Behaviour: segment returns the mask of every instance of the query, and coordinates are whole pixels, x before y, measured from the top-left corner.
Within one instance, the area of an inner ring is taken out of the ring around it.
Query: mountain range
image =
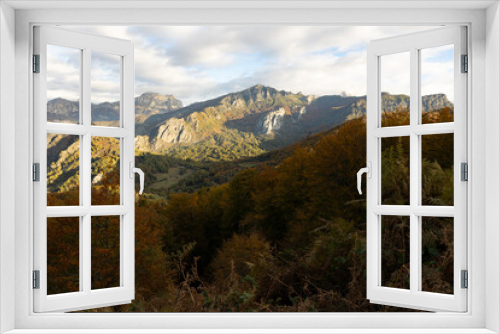
[[[284,91],[260,85],[256,85],[247,89],[183,107],[181,102],[173,96],[153,93],[145,93],[135,99],[136,136],[135,141],[137,165],[147,171],[150,188],[161,192],[165,187],[184,190],[191,185],[206,184],[208,170],[216,169],[225,175],[222,179],[227,181],[227,175],[232,175],[242,168],[281,159],[287,156],[287,148],[316,137],[325,131],[329,131],[348,120],[361,117],[366,113],[366,96],[329,95],[319,97]],[[49,190],[57,192],[73,188],[78,182],[78,136],[47,135]],[[48,102],[48,120],[53,121],[78,123],[78,101],[70,101],[59,98]],[[92,104],[92,124],[97,125],[117,125],[119,121],[119,102]],[[105,163],[115,164],[118,160],[113,158],[118,149],[111,141],[97,150],[97,146],[103,143],[94,137],[92,145],[99,154],[92,153],[92,170],[105,170],[114,166],[101,166]],[[409,96],[382,93],[382,109],[388,112],[409,108]],[[422,98],[423,111],[429,113],[453,105],[444,94],[427,95]],[[93,182],[98,184],[104,175],[97,175]]]
[[[173,96],[154,93],[145,93],[135,99],[136,129],[136,150],[158,153],[169,153],[182,158],[191,158],[195,160],[212,160],[231,159],[256,155],[267,151],[284,147],[310,135],[330,129],[350,119],[361,117],[366,113],[366,96],[327,95],[319,97],[289,92],[261,85],[256,85],[247,89],[183,107],[181,102]],[[78,102],[58,98],[48,102],[48,121],[65,120],[78,120]],[[119,122],[119,102],[105,102],[92,105],[92,123],[98,125],[108,125]],[[388,112],[408,108],[410,96],[382,93],[382,109]],[[422,99],[422,108],[424,112],[429,112],[453,105],[444,94],[426,95]]]

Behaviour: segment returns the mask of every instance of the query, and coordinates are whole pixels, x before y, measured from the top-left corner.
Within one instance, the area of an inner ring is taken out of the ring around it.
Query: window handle
[[[361,186],[362,184],[362,180],[361,178],[363,173],[365,173],[367,174],[367,178],[371,178],[371,162],[367,162],[367,167],[361,168],[357,173],[357,188],[360,195],[362,194]]]
[[[135,173],[139,174],[140,180],[140,188],[139,192],[140,196],[143,192],[144,188],[144,172],[139,168],[135,168],[133,162],[130,162],[129,164],[130,178],[134,179],[134,175]]]

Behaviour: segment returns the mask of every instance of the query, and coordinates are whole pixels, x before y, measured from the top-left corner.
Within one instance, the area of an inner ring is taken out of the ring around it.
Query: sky
[[[429,29],[434,27],[298,26],[103,26],[99,27],[66,27],[72,29],[133,41],[135,51],[135,96],[148,92],[172,94],[186,105],[244,89],[259,84],[296,93],[319,95],[345,94],[352,95],[366,95],[366,45],[373,40]],[[62,97],[74,100],[78,98],[78,74],[79,60],[72,49],[60,48],[48,54],[48,98]],[[422,54],[422,94],[444,93],[453,101],[453,62],[450,62],[450,47],[425,50]],[[100,54],[92,54],[91,75],[92,103],[117,100],[119,91],[119,63],[115,56]],[[383,67],[383,89],[391,93],[409,93],[409,69],[405,59],[401,61],[386,61]],[[66,73],[65,79],[61,81],[62,73]]]

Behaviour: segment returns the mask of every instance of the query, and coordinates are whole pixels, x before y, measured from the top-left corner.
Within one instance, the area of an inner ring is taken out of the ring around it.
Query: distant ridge
[[[136,122],[146,119],[148,116],[160,113],[166,113],[183,107],[182,102],[171,95],[166,95],[148,92],[141,95],[135,98],[135,106]],[[79,102],[67,100],[62,98],[56,98],[47,102],[47,120],[53,122],[64,122],[77,123],[79,119]],[[92,122],[108,122],[119,121],[119,101],[113,102],[104,102],[96,104],[92,104]]]

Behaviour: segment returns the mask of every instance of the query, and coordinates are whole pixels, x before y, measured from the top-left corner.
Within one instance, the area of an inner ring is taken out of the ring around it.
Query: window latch
[[[135,173],[139,174],[140,180],[140,187],[139,194],[142,194],[144,189],[144,172],[139,168],[135,168],[134,166],[134,162],[130,162],[129,165],[129,175],[131,179],[134,179],[134,175]]]
[[[367,162],[367,167],[361,168],[357,173],[357,188],[360,195],[362,194],[361,186],[362,184],[362,179],[361,181],[362,174],[366,173],[367,174],[367,178],[370,179],[372,174],[371,171],[371,162]]]

